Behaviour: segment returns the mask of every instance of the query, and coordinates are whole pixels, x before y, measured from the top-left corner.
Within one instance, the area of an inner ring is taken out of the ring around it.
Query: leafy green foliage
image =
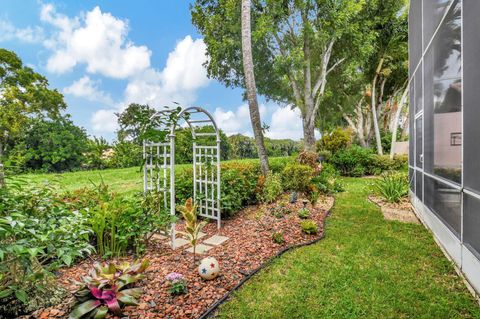
[[[317,234],[318,232],[318,226],[315,221],[306,219],[308,220],[305,220],[301,221],[300,225],[304,233],[310,235]]]
[[[32,119],[29,126],[20,137],[17,142],[13,151],[16,157],[17,162],[11,163],[21,170],[32,170],[48,172],[59,172],[78,169],[84,161],[84,157],[83,153],[87,151],[87,146],[88,140],[84,129],[75,126],[71,120],[66,117],[55,120]]]
[[[4,152],[7,145],[13,146],[19,134],[26,130],[32,118],[41,118],[47,116],[54,119],[60,116],[60,112],[66,108],[62,94],[55,89],[50,89],[47,79],[29,67],[23,65],[22,61],[14,52],[4,49],[0,49],[0,90],[2,97],[0,101],[0,162],[2,162]]]
[[[318,142],[318,149],[328,151],[332,154],[334,154],[338,151],[342,150],[346,148],[351,144],[352,134],[350,129],[336,128],[331,132],[327,134],[322,135],[322,138]]]
[[[339,181],[339,174],[333,165],[328,163],[322,164],[322,169],[320,173],[312,179],[312,183],[320,193],[331,194],[343,191],[343,187]]]
[[[283,185],[285,190],[297,191],[302,192],[308,192],[309,188],[310,182],[314,174],[314,170],[309,166],[296,163],[289,163],[285,168],[282,173],[282,179]]]
[[[75,260],[88,255],[94,251],[89,242],[90,231],[86,217],[83,212],[74,209],[67,203],[61,201],[53,188],[47,184],[42,187],[30,187],[23,183],[16,183],[0,189],[0,300],[13,296],[30,307],[30,302],[38,302],[37,296],[52,290],[51,274],[63,265],[70,266]],[[43,305],[48,305],[50,299],[46,297]],[[15,311],[13,308],[6,311]]]
[[[396,156],[392,159],[387,155],[381,155],[373,154],[371,157],[371,163],[367,171],[368,174],[373,175],[378,175],[385,171],[398,170],[407,170],[408,164],[408,156]]]
[[[352,145],[352,146],[346,149],[339,151],[332,156],[331,161],[335,168],[339,170],[342,175],[347,176],[362,176],[367,173],[368,169],[371,164],[371,160],[372,152],[370,149],[366,149],[356,145]]]
[[[277,244],[281,244],[280,245],[285,243],[285,237],[283,232],[273,232],[272,235],[272,241]]]
[[[130,141],[116,141],[113,146],[113,155],[108,166],[113,167],[121,168],[128,167],[139,166],[143,163],[142,154],[142,147],[139,145]]]
[[[145,277],[144,273],[149,264],[147,260],[140,262],[134,262],[131,264],[127,262],[119,264],[109,263],[103,266],[97,263],[90,272],[90,275],[82,278],[82,285],[75,294],[77,301],[77,305],[70,314],[69,319],[92,318],[102,319],[109,313],[119,316],[122,314],[121,307],[124,305],[138,305],[137,299],[142,293],[142,288],[132,288],[133,285]]]
[[[102,137],[98,138],[93,136],[93,139],[89,139],[87,143],[87,151],[85,154],[85,159],[84,166],[91,169],[103,169],[109,167],[109,158],[105,156],[105,152],[110,149],[110,144]]]
[[[280,174],[275,173],[271,173],[265,178],[263,184],[258,191],[257,195],[259,202],[264,203],[271,203],[280,196],[283,192],[282,180]],[[263,178],[263,176],[260,177]]]
[[[393,203],[398,203],[401,199],[406,197],[408,194],[409,187],[407,174],[403,173],[395,173],[387,173],[382,175],[381,179],[374,182],[374,190],[383,197],[386,201]]]

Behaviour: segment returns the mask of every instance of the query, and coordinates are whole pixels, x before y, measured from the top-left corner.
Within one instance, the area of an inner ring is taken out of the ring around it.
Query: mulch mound
[[[369,200],[378,206],[381,210],[386,220],[393,220],[407,223],[411,223],[420,224],[420,222],[414,213],[410,201],[406,198],[402,199],[399,203],[390,203],[378,196],[370,195]]]
[[[324,221],[333,203],[333,197],[320,198],[316,207],[306,204],[311,213],[310,218],[318,224],[319,232],[315,235],[307,235],[302,232],[300,225],[301,220],[296,214],[303,205],[301,197],[295,204],[288,203],[288,196],[286,195],[279,200],[283,202],[291,213],[279,218],[271,215],[268,209],[276,204],[250,206],[242,210],[229,219],[222,221],[222,227],[219,231],[213,221],[202,230],[207,234],[202,241],[216,234],[227,236],[229,240],[203,254],[197,256],[197,262],[193,265],[193,254],[185,251],[188,245],[172,250],[168,245],[168,240],[151,242],[144,257],[151,261],[146,273],[147,278],[139,284],[144,290],[139,307],[125,307],[124,316],[130,318],[197,318],[235,287],[246,277],[287,247],[311,242],[323,236]],[[87,260],[63,271],[59,275],[58,281],[73,293],[77,286],[71,282],[82,278],[92,266],[92,260]],[[208,256],[215,257],[219,262],[222,274],[216,279],[209,281],[204,280],[198,275],[197,270],[200,259]],[[66,318],[75,302],[72,296],[59,305],[38,311],[25,318]],[[184,275],[188,283],[188,294],[172,297],[168,291],[169,286],[164,277],[171,272],[178,272]],[[272,232],[284,232],[285,244],[277,244],[272,241]]]

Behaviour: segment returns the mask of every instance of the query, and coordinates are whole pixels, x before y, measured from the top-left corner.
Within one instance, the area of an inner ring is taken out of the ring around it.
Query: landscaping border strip
[[[322,240],[325,236],[325,231],[326,227],[324,227],[322,235],[318,238],[311,241],[286,247],[270,258],[264,263],[244,277],[235,287],[225,294],[222,298],[217,301],[204,312],[198,319],[205,319],[210,318],[221,304],[228,300],[232,293],[239,289],[239,288],[261,270],[267,266],[272,264],[274,260],[280,257],[285,253],[294,249],[312,245]],[[325,217],[330,217],[330,210],[326,213]]]

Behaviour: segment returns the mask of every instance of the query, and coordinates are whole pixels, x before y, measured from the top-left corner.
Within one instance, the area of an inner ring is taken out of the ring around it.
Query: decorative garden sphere
[[[206,280],[210,280],[215,278],[219,275],[220,271],[219,263],[218,262],[215,258],[211,257],[207,257],[203,259],[202,259],[199,266],[198,271],[200,276]]]

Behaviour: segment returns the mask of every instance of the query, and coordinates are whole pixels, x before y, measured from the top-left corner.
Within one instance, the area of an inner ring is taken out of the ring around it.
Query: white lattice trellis
[[[193,188],[194,199],[199,208],[198,214],[203,217],[212,219],[217,221],[217,228],[221,227],[221,209],[220,202],[221,198],[220,181],[220,135],[216,124],[212,116],[205,109],[198,107],[189,107],[179,112],[176,118],[185,121],[191,131],[193,140]],[[167,127],[169,134],[164,142],[158,143],[144,141],[143,151],[144,165],[144,192],[155,190],[163,195],[165,209],[169,210],[171,214],[175,216],[175,132],[179,121],[175,121]],[[175,223],[169,231],[172,242],[172,247],[175,248]],[[157,112],[152,118],[164,116],[174,111],[168,110]],[[209,126],[213,127],[213,132],[201,131],[204,126]]]

